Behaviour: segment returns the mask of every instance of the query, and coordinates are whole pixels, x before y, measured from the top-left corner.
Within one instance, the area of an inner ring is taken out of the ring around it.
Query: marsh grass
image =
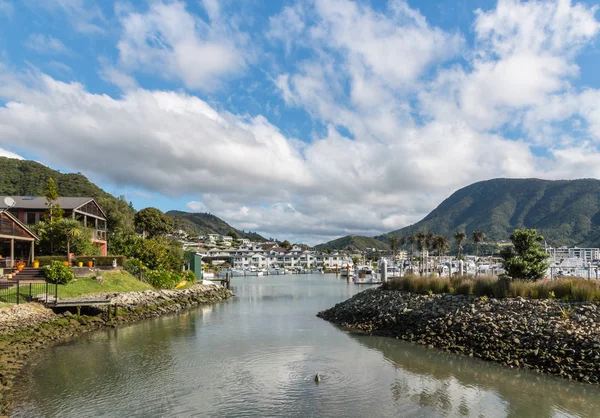
[[[393,279],[383,284],[383,290],[399,290],[422,294],[455,294],[491,297],[495,298],[516,297],[539,299],[557,299],[589,302],[596,301],[600,302],[600,282],[578,278],[566,278],[549,281],[541,281],[533,282],[517,280],[506,282],[495,277],[481,276],[468,276],[448,278],[433,277],[431,278],[411,275],[403,278]]]

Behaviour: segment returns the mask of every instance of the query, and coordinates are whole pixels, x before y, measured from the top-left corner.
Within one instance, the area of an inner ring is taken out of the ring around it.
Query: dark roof
[[[9,212],[5,210],[5,212],[0,213],[0,216],[4,215],[19,226],[34,238],[34,239],[39,240],[39,237],[33,232],[24,224],[17,219],[19,218],[17,218]],[[2,201],[3,203],[3,198]]]
[[[6,205],[3,200],[7,197],[14,199],[16,203],[12,208],[19,209],[40,209],[45,210],[47,207],[47,202],[45,196],[0,196],[0,209],[6,208]],[[60,197],[55,201],[62,209],[69,210],[74,210],[86,204],[91,201],[94,201],[102,213],[104,213],[93,197]]]

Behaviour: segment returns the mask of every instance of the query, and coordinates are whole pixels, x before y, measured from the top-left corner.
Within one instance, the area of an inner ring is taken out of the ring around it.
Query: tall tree
[[[396,263],[396,260],[398,248],[399,247],[398,238],[395,236],[394,235],[391,239],[391,243],[390,244],[392,252],[393,252],[394,264]]]
[[[72,219],[66,219],[62,218],[64,219],[59,220],[57,226],[66,239],[66,244],[67,258],[70,259],[71,249],[71,242],[75,239],[79,238],[83,233],[82,226],[79,221]]]
[[[485,233],[481,231],[473,231],[472,234],[472,239],[474,243],[476,246],[476,255],[478,258],[479,252],[479,245],[484,241],[485,237]]]
[[[457,244],[458,250],[458,257],[462,259],[462,249],[463,251],[462,244],[463,242],[466,238],[466,233],[463,231],[456,231],[453,236]]]
[[[510,235],[510,239],[513,245],[510,247],[505,247],[501,252],[501,256],[503,260],[503,267],[510,278],[534,281],[542,279],[546,273],[549,266],[546,260],[549,256],[544,250],[542,243],[544,238],[534,229],[517,229]]]
[[[415,234],[415,238],[420,255],[420,261],[419,259],[420,267],[420,274],[422,274],[424,258],[424,252],[426,248],[427,244],[427,235],[423,232],[420,231]]]
[[[135,214],[134,221],[136,230],[144,236],[153,237],[165,235],[173,231],[174,225],[174,221],[168,216],[158,209],[150,207],[141,210]]]

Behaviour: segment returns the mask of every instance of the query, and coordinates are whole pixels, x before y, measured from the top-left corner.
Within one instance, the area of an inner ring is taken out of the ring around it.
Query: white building
[[[551,247],[547,247],[546,250],[547,253],[556,260],[565,259],[579,259],[585,262],[589,262],[594,261],[600,259],[600,248],[584,248],[572,247],[574,248],[562,247],[555,248]]]

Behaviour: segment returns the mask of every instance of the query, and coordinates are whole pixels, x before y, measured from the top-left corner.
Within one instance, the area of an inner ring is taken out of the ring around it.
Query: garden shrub
[[[156,288],[161,289],[171,289],[175,287],[181,281],[182,277],[180,273],[178,272],[161,269],[162,270],[149,270],[144,273],[144,277],[149,284]]]
[[[49,282],[59,284],[67,284],[76,279],[71,268],[71,267],[64,265],[64,262],[54,260],[50,265],[46,265],[43,269],[47,279]]]

